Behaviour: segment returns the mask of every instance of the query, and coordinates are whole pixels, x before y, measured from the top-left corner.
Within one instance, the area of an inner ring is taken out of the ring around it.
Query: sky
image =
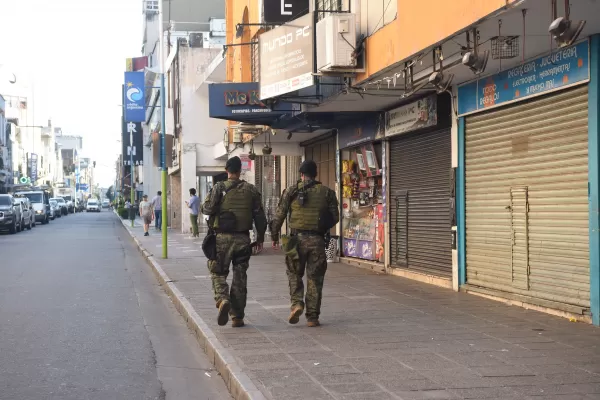
[[[109,187],[115,178],[115,162],[121,150],[120,138],[121,124],[121,92],[126,58],[139,56],[141,52],[143,32],[142,0],[0,0],[0,64],[7,66],[19,77],[33,82],[35,101],[35,124],[45,125],[51,117],[53,126],[62,128],[63,134],[83,136],[83,155],[97,161],[96,180],[102,187]]]

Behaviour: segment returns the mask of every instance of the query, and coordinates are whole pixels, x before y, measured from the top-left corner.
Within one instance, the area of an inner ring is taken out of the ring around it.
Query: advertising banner
[[[125,72],[124,102],[125,120],[128,122],[144,122],[146,117],[145,96],[145,89],[144,72]]]
[[[313,69],[314,65],[313,24],[313,12],[290,22],[288,25],[283,25],[259,35],[260,77],[260,96],[261,100],[274,97],[314,85]]]
[[[31,182],[35,184],[38,178],[38,155],[34,153],[32,153],[30,157],[31,157],[31,171],[30,175],[31,179]]]
[[[138,122],[123,122],[122,135],[122,143],[123,165],[128,167],[131,163],[131,152],[133,152],[133,162],[135,166],[139,166],[143,165],[143,133],[142,124]],[[130,131],[133,135],[133,148],[130,144]]]
[[[263,18],[265,23],[271,24],[280,25],[304,15],[308,13],[309,9],[309,0],[263,0]]]
[[[589,42],[586,40],[578,44],[557,50],[550,54],[524,63],[518,66],[488,77],[458,87],[458,111],[459,115],[495,107],[513,101],[523,99],[564,87],[589,80]]]
[[[437,125],[437,95],[432,95],[411,103],[407,104],[386,113],[386,122],[385,137],[408,132],[423,128]]]

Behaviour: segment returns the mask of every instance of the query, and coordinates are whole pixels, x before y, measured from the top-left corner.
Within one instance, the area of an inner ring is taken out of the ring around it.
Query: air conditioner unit
[[[349,13],[332,13],[317,23],[316,31],[317,37],[317,70],[321,72],[334,72],[338,69],[349,69],[356,68],[356,59],[352,56],[356,45],[356,18],[355,14]]]
[[[233,133],[233,143],[243,143],[243,134],[260,134],[263,130],[263,126],[258,125],[254,125],[246,123],[239,123],[231,126]]]
[[[204,36],[202,32],[196,32],[194,33],[190,33],[189,35],[188,44],[190,48],[203,48],[204,46]]]
[[[209,18],[210,32],[210,36],[213,37],[225,37],[226,35],[226,23],[225,19],[215,18],[210,17],[212,18]]]

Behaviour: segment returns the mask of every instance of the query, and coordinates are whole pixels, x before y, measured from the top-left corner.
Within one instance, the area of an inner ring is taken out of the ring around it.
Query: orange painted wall
[[[357,81],[362,81],[381,70],[414,54],[444,39],[517,0],[398,0],[397,18],[367,39],[366,44],[366,72],[357,76]]]

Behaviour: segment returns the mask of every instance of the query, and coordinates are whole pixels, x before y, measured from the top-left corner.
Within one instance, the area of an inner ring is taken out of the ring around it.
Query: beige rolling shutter
[[[466,171],[466,267],[468,284],[559,303],[586,307],[590,305],[589,288],[588,150],[588,106],[587,85],[485,113],[467,117],[465,165]]]

